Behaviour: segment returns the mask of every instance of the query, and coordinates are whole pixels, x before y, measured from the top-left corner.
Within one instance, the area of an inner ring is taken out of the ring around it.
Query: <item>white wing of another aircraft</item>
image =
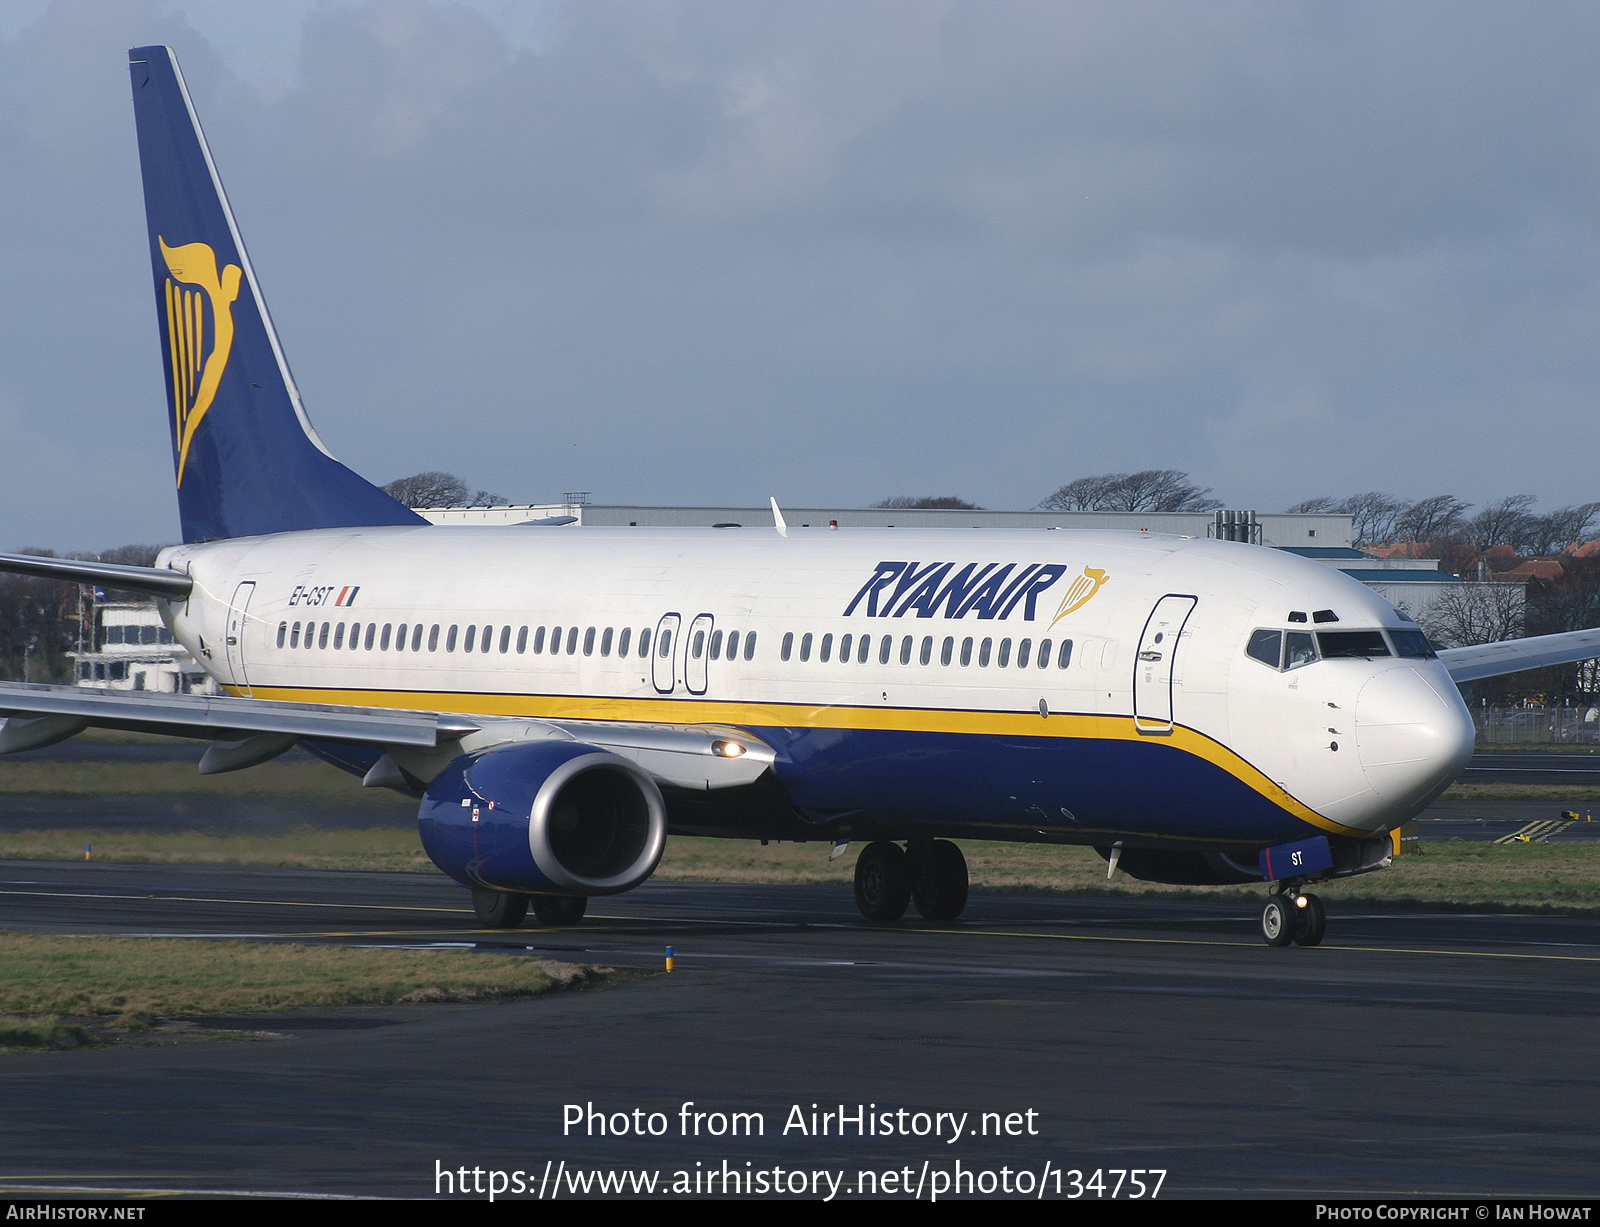
[[[1438,656],[1448,670],[1452,679],[1459,683],[1516,672],[1600,657],[1600,629],[1588,629],[1444,650],[1439,650]]]

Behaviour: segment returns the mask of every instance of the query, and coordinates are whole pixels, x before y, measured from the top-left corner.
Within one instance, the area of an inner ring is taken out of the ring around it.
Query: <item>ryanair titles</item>
[[[1020,605],[1024,621],[1035,620],[1039,595],[1054,586],[1071,568],[1066,564],[971,563],[882,561],[847,606],[843,616],[851,616],[859,609],[868,617],[903,617],[913,613],[919,618],[933,618],[942,611],[944,617],[958,619],[975,612],[980,620],[1007,619]],[[1105,582],[1104,571],[1095,571],[1090,596]],[[1075,609],[1088,600],[1086,596],[1071,606]]]

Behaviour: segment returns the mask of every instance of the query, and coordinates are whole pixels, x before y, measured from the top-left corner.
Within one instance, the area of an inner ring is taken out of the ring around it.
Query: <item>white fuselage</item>
[[[850,806],[853,770],[864,797],[891,758],[902,769],[918,736],[969,738],[974,776],[1029,772],[993,755],[995,746],[1075,742],[1100,745],[1133,794],[1149,786],[1144,761],[1165,772],[1174,755],[1133,752],[1166,747],[1315,829],[1361,835],[1398,826],[1452,780],[1471,750],[1472,723],[1443,665],[1425,657],[1327,658],[1300,668],[1275,668],[1245,653],[1252,631],[1416,630],[1389,602],[1336,569],[1259,546],[1122,532],[881,530],[661,529],[446,528],[430,526],[309,531],[172,548],[161,559],[197,581],[190,600],[167,607],[172,631],[227,688],[256,697],[527,717],[725,724],[795,735],[786,763],[794,787]],[[1044,777],[973,792],[971,819],[1031,823],[1078,821],[1064,795],[1028,796]],[[839,739],[872,732],[881,739],[864,759],[828,758],[826,781],[805,764]],[[1213,785],[1177,774],[1144,807],[1178,807]],[[1226,799],[1194,802],[1206,830],[1225,823]],[[1129,830],[1165,830],[1169,816],[1141,815],[1123,812]]]

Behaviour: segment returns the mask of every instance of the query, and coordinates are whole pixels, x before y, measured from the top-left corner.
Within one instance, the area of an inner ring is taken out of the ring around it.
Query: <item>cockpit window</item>
[[[1359,631],[1317,632],[1318,647],[1323,658],[1363,658],[1386,657],[1392,654],[1381,632],[1376,630]]]
[[[1419,630],[1401,629],[1390,629],[1389,635],[1394,645],[1396,655],[1402,657],[1425,658],[1435,658],[1436,653],[1423,632]]]
[[[1318,658],[1311,633],[1302,632],[1288,632],[1286,636],[1284,669],[1291,670],[1315,662]]]
[[[1247,646],[1247,655],[1275,669],[1280,668],[1281,660],[1283,632],[1275,630],[1256,630],[1251,633]]]

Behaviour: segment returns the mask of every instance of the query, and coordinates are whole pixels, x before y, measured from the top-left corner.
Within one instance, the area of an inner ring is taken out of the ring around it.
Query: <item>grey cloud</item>
[[[1454,490],[1473,502],[1530,489],[1554,505],[1595,497],[1583,439],[1597,394],[1597,13],[1587,5],[722,3],[544,5],[513,30],[499,7],[401,1],[320,6],[304,20],[294,79],[257,86],[237,20],[224,33],[208,6],[73,0],[56,4],[9,44],[0,100],[0,268],[0,418],[16,540],[71,547],[170,535],[175,518],[123,50],[153,40],[177,46],[313,417],[337,454],[376,480],[441,467],[521,499],[588,487],[610,500],[864,503],[900,490],[953,490],[988,506],[1025,506],[1088,471],[1184,468],[1235,505],[1269,509],[1327,489]]]

